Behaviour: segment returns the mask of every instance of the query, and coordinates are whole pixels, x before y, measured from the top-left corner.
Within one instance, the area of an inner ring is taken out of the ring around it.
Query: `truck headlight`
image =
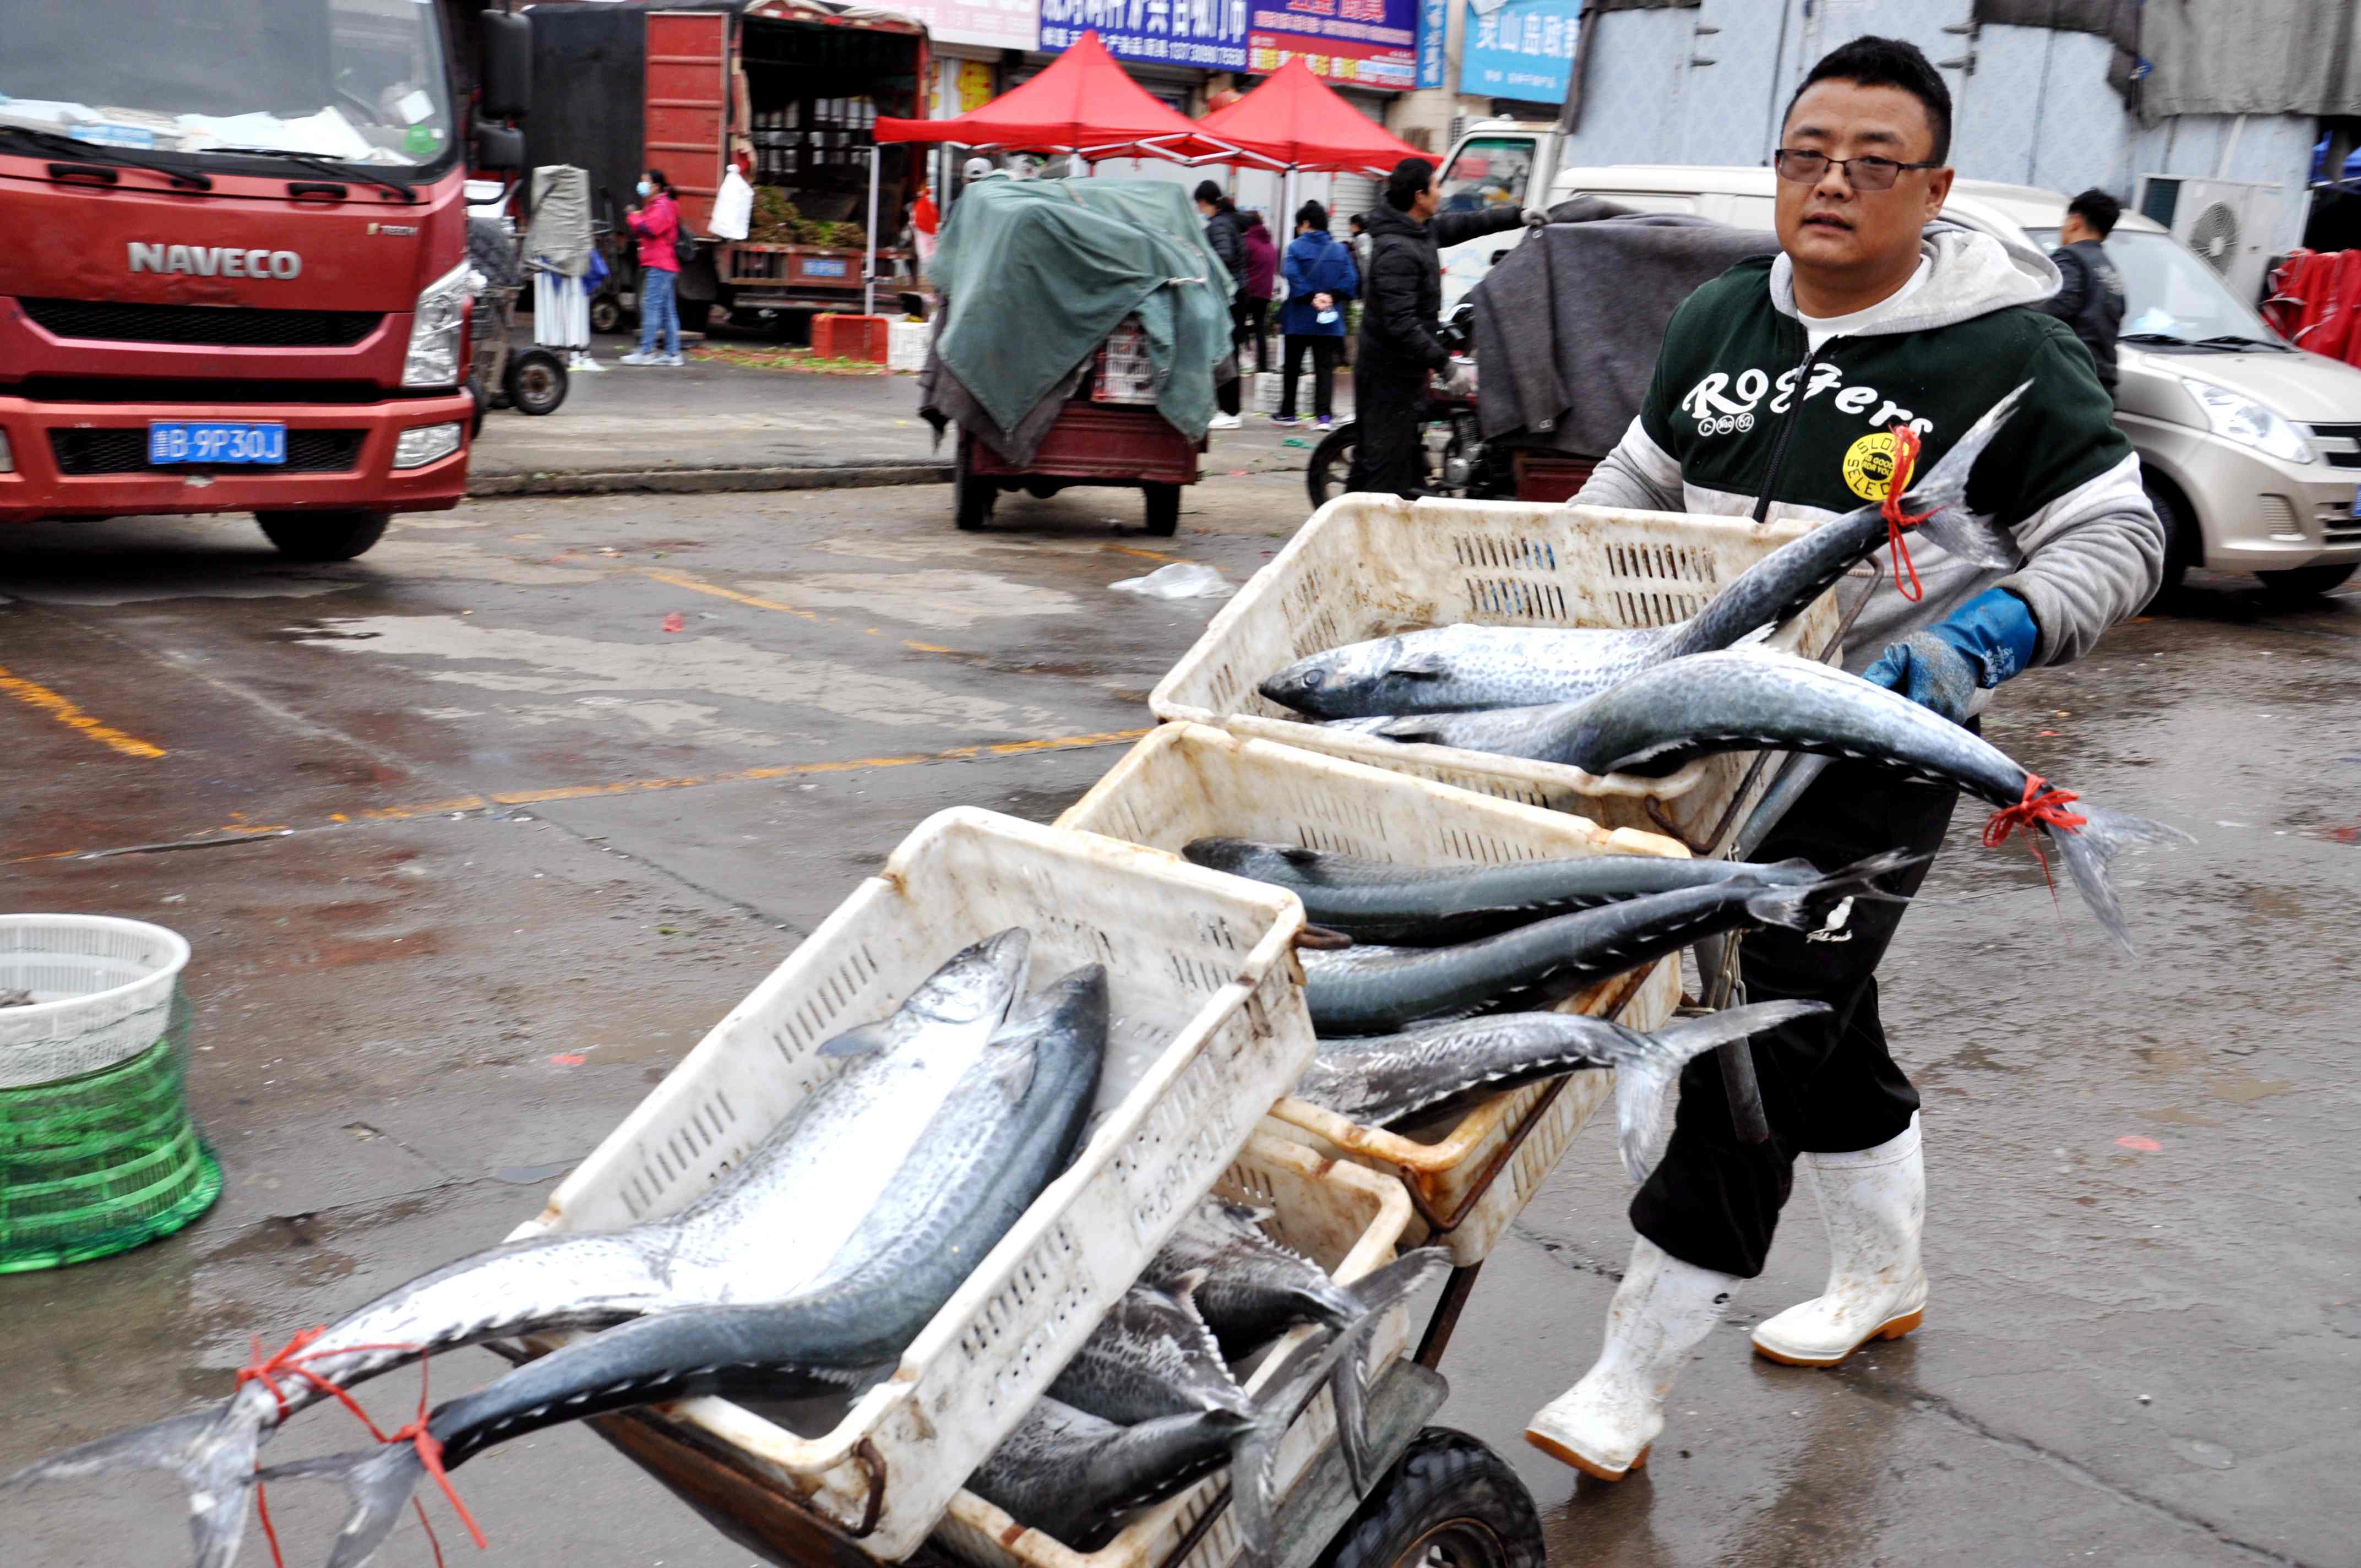
[[[468,299],[468,263],[464,261],[422,291],[416,302],[402,378],[404,388],[456,386],[459,378],[460,357]]]
[[[2290,463],[2308,464],[2314,460],[2313,450],[2290,423],[2269,408],[2225,388],[2206,381],[2184,377],[2181,384],[2203,410],[2214,433]]]
[[[398,436],[391,465],[396,469],[416,468],[438,460],[456,451],[461,443],[464,425],[456,422],[406,430]]]

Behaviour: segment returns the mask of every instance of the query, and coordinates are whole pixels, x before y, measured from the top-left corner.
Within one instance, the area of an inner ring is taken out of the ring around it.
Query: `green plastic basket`
[[[137,942],[133,922],[106,921],[103,931],[91,917],[0,917],[0,990],[38,977],[50,981],[36,990],[46,1022],[27,1009],[0,1009],[0,1017],[27,1037],[0,1048],[13,1055],[10,1084],[0,1088],[0,1274],[53,1267],[115,1254],[179,1230],[203,1213],[221,1193],[221,1168],[189,1117],[184,1092],[190,1008],[173,982],[186,948],[176,938],[156,947],[165,964],[126,984],[123,966],[141,967],[117,956],[113,975],[84,966],[96,980],[118,981],[85,996],[93,1004],[78,1033],[72,1017],[53,1016],[60,1004],[80,1000],[55,954],[61,925],[92,941]],[[53,1062],[105,1064],[45,1081],[25,1082],[27,1058],[38,1052]],[[154,995],[159,976],[166,992]]]

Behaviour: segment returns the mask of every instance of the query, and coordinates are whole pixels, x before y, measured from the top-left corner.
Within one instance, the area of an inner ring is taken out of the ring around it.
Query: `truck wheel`
[[[588,309],[588,323],[593,333],[603,335],[616,332],[621,324],[623,313],[620,302],[611,295],[603,294],[591,299]]]
[[[504,389],[511,405],[526,415],[541,416],[553,412],[565,401],[569,387],[569,376],[562,358],[545,348],[533,348],[512,356],[504,377]]]
[[[2187,571],[2193,565],[2202,565],[2203,549],[2202,535],[2186,502],[2174,488],[2149,477],[2144,477],[2144,489],[2164,529],[2167,546],[2158,589],[2147,607],[2150,611],[2168,602],[2176,594]]]
[[[1506,1463],[1476,1439],[1450,1429],[1430,1428],[1420,1433],[1396,1465],[1376,1487],[1320,1561],[1324,1568],[1545,1568],[1545,1549],[1538,1515],[1529,1492]]]
[[[1357,441],[1356,422],[1348,421],[1340,424],[1314,448],[1307,466],[1306,476],[1307,488],[1312,504],[1315,510],[1344,492],[1349,478],[1354,451]]]
[[[955,522],[958,529],[968,532],[983,531],[992,515],[997,494],[996,487],[991,479],[973,477],[970,472],[970,438],[961,435],[956,448],[954,467]]]
[[[350,560],[367,552],[379,541],[390,521],[389,513],[359,511],[258,512],[256,521],[281,555],[297,562],[330,562]]]
[[[1170,537],[1177,532],[1180,512],[1181,488],[1179,484],[1150,482],[1143,485],[1146,531],[1150,535]]]
[[[712,301],[676,301],[676,312],[681,330],[686,333],[703,333],[708,329],[712,309]]]
[[[2292,599],[2319,597],[2328,594],[2352,577],[2356,570],[2356,564],[2317,565],[2284,571],[2260,572],[2257,574],[2267,593],[2275,598]]]

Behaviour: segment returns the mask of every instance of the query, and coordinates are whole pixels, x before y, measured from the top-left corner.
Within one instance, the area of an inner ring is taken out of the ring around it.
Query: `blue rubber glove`
[[[2038,630],[2024,600],[2004,588],[1992,588],[1959,608],[1949,619],[1888,647],[1864,673],[1865,679],[1896,692],[1957,723],[1965,721],[1976,689],[1995,687],[2027,666],[2037,645]]]

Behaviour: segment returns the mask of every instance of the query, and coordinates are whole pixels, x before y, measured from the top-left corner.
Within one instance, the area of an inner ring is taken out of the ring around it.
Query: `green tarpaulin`
[[[1139,316],[1158,379],[1158,411],[1191,442],[1203,436],[1214,405],[1213,366],[1230,351],[1229,273],[1203,239],[1202,224],[1181,188],[1161,181],[1092,178],[1051,181],[986,180],[972,185],[954,203],[930,271],[950,302],[934,346],[939,362],[1004,429],[1012,429],[1129,315]]]

